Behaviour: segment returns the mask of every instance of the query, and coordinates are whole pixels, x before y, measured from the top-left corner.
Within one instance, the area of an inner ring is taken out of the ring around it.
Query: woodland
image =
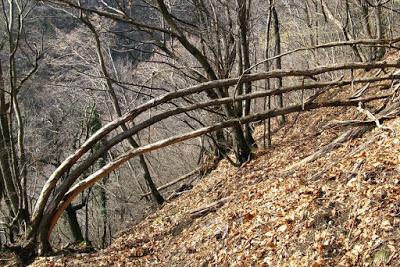
[[[306,151],[297,163],[278,164],[273,168],[266,161],[262,167],[272,172],[292,166],[285,174],[295,178],[294,169],[308,164],[331,152],[341,144],[366,135],[375,129],[390,132],[394,130],[385,126],[385,122],[400,115],[400,1],[393,0],[44,0],[0,0],[0,253],[13,253],[23,265],[32,262],[35,258],[77,248],[90,252],[106,248],[126,229],[143,222],[156,211],[188,193],[209,174],[217,171],[221,163],[239,171],[257,162],[259,153],[267,153],[272,162],[286,150],[290,142],[301,142],[301,135],[318,117],[321,121],[329,117],[328,125],[320,129],[319,136],[338,128],[346,130],[325,142],[323,148]],[[205,207],[191,212],[191,219],[201,218],[230,199],[224,195]],[[316,172],[325,172],[337,159],[333,158]],[[298,129],[300,135],[293,137],[289,132],[291,128]],[[349,109],[354,116],[341,118]],[[311,138],[305,145],[320,144]],[[351,94],[340,94],[349,89]]]

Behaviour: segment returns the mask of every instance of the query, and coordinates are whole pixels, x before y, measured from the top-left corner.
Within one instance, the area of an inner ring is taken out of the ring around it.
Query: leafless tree
[[[72,119],[70,134],[74,148],[65,145],[65,154],[45,157],[40,161],[53,166],[45,175],[47,179],[39,189],[35,204],[30,213],[27,188],[30,160],[26,153],[26,135],[23,112],[30,112],[21,108],[19,94],[37,72],[42,53],[41,49],[29,42],[25,31],[26,19],[36,2],[18,1],[2,2],[3,17],[6,27],[6,42],[2,47],[1,57],[5,71],[1,71],[0,106],[1,129],[0,194],[5,201],[10,238],[17,234],[22,237],[13,248],[27,261],[37,253],[44,254],[51,251],[50,236],[64,211],[69,212],[74,225],[78,225],[77,209],[86,204],[85,228],[89,225],[88,204],[94,193],[89,189],[102,179],[113,176],[118,178],[120,168],[129,163],[125,170],[134,173],[136,164],[132,159],[137,157],[153,196],[161,204],[164,200],[153,180],[155,172],[151,170],[152,157],[144,154],[207,135],[218,150],[222,150],[221,143],[228,144],[231,138],[235,158],[239,165],[250,159],[255,143],[252,133],[252,123],[268,120],[271,138],[271,119],[294,113],[329,107],[349,107],[384,99],[386,105],[376,116],[383,120],[399,112],[397,97],[393,92],[372,96],[361,96],[326,100],[319,97],[328,90],[338,90],[342,87],[398,79],[398,74],[392,70],[399,67],[399,61],[380,61],[388,49],[398,49],[399,38],[391,35],[388,25],[395,22],[385,19],[384,12],[391,12],[388,1],[306,1],[306,9],[302,5],[305,1],[261,1],[239,0],[232,2],[198,0],[179,2],[187,12],[193,12],[190,17],[174,9],[173,3],[157,0],[144,3],[151,15],[143,18],[133,16],[132,6],[124,1],[102,2],[98,5],[81,1],[58,0],[46,2],[55,10],[61,10],[79,26],[70,31],[69,47],[63,51],[65,43],[54,47],[52,61],[71,71],[58,77],[68,95],[71,86],[96,94],[95,101],[104,101],[101,110],[103,121],[98,118],[97,127],[89,130],[87,119],[79,123]],[[112,46],[123,53],[132,50],[140,54],[127,72],[138,70],[145,64],[153,64],[155,72],[144,73],[134,81],[116,76],[118,66],[111,51]],[[101,243],[106,244],[107,208],[104,201],[98,212],[98,217],[103,220]],[[374,69],[386,70],[375,76],[356,78],[353,72]],[[85,118],[89,101],[77,100],[80,94],[76,94],[72,106],[80,104],[79,111]],[[186,126],[169,132],[165,124],[166,120]],[[100,195],[105,201],[108,184],[98,184]],[[365,121],[353,126],[363,130],[375,124],[371,121]],[[258,109],[255,99],[270,99],[264,109]],[[299,31],[293,30],[305,27],[310,32],[298,39]],[[167,129],[161,134],[151,134],[154,129]],[[266,71],[258,71],[257,66],[265,63]],[[278,97],[277,106],[270,102],[271,97]],[[310,55],[315,59],[316,63],[307,62]],[[266,57],[257,63],[257,54]],[[296,94],[302,94],[300,99],[289,98]],[[82,203],[72,202],[80,195]],[[138,35],[141,41],[131,44]],[[319,10],[321,14],[313,14],[312,9]],[[128,92],[135,96],[128,101]],[[274,43],[274,54],[269,50]],[[263,11],[269,13],[265,20]],[[105,36],[113,36],[114,42]],[[88,229],[84,234],[88,240]],[[369,57],[368,51],[375,54]],[[224,156],[230,152],[226,149]]]

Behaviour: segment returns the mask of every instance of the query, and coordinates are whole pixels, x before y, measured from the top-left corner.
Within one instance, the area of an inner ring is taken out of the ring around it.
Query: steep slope
[[[302,159],[314,153],[324,145],[330,143],[349,128],[341,127],[325,127],[337,121],[366,119],[366,115],[354,108],[330,108],[290,116],[287,124],[276,132],[273,139],[274,147],[259,150],[253,160],[238,169],[223,160],[216,170],[199,181],[191,191],[168,203],[141,223],[123,234],[108,248],[97,253],[38,259],[32,266],[224,266],[393,266],[400,266],[400,137],[400,119],[396,118],[385,122],[385,127],[376,128],[359,138],[354,138],[339,145],[332,151],[309,163],[287,170]],[[383,90],[387,93],[390,83],[371,84],[365,95],[380,94]],[[359,88],[345,88],[338,93],[333,89],[322,97],[342,97],[354,94]],[[256,129],[261,144],[262,125]],[[377,107],[383,103],[376,101],[373,106]],[[371,73],[359,73],[358,76],[371,75]]]

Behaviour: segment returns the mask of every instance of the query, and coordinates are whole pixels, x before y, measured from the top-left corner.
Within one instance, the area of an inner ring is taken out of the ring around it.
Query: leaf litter
[[[32,266],[313,266],[400,266],[400,119],[396,118],[383,123],[393,131],[376,128],[360,137],[345,142],[327,154],[310,163],[299,166],[289,174],[284,170],[332,141],[345,130],[338,128],[331,128],[321,131],[321,127],[335,120],[366,119],[356,108],[329,108],[288,116],[288,123],[273,136],[273,148],[259,148],[253,160],[238,169],[224,160],[220,162],[218,167],[207,176],[196,182],[192,190],[167,203],[140,223],[117,238],[110,247],[92,254],[80,254],[38,258]],[[369,94],[379,94],[382,82],[368,89]],[[348,90],[337,93],[332,91],[325,95],[345,96],[355,92]],[[263,128],[258,126],[254,132],[261,144]],[[194,212],[203,210],[213,204],[217,205],[203,214],[193,216]]]

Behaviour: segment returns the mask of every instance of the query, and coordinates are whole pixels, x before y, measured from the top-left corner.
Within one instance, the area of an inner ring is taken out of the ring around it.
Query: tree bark
[[[158,7],[165,20],[171,28],[175,35],[179,41],[184,47],[201,65],[209,77],[210,80],[219,80],[213,69],[206,56],[190,42],[182,31],[179,27],[175,22],[168,10],[163,0],[157,0]],[[235,152],[237,160],[241,163],[245,162],[250,156],[251,150],[246,142],[243,130],[240,126],[236,125],[232,127],[232,136],[234,141],[235,147]],[[223,87],[217,87],[216,95],[208,90],[208,93],[211,98],[219,98],[226,97],[227,95]],[[223,107],[226,114],[228,118],[235,118],[236,114],[233,106],[229,104],[225,104]]]
[[[376,27],[376,38],[377,40],[381,40],[385,38],[385,29],[383,23],[383,17],[382,8],[381,4],[379,4],[375,7],[374,11]],[[375,53],[373,60],[379,60],[383,58],[386,52],[386,51],[385,47],[377,47]]]
[[[174,143],[185,140],[228,127],[239,126],[244,123],[261,120],[294,112],[327,106],[354,105],[360,101],[370,101],[387,96],[382,96],[371,99],[356,99],[346,102],[340,101],[325,103],[312,103],[279,110],[272,110],[263,114],[256,114],[239,119],[235,118],[218,124],[213,126],[207,127],[185,135],[162,141],[135,149],[113,162],[108,164],[97,172],[90,176],[91,180],[86,179],[72,187],[72,185],[83,171],[87,169],[101,154],[89,158],[86,162],[84,161],[66,177],[57,189],[51,202],[44,201],[37,204],[39,210],[35,210],[36,217],[32,218],[33,226],[30,237],[37,234],[44,240],[44,232],[47,228],[47,238],[62,212],[80,189],[83,190],[94,183],[109,171],[111,171],[127,160],[133,157],[165,146]],[[109,132],[119,126],[124,122],[135,117],[135,116],[148,109],[175,98],[203,91],[217,86],[234,84],[240,80],[238,78],[210,82],[167,94],[159,97],[149,102],[139,106],[133,110],[109,123],[100,129],[93,135],[74,153],[63,162],[58,169],[54,172],[45,186],[41,194],[41,199],[52,192],[54,188],[52,184],[57,182],[59,175],[64,174],[67,167],[71,166],[75,162],[98,141]],[[242,77],[245,81],[284,76],[306,76],[315,75],[331,71],[343,69],[355,69],[397,67],[399,62],[378,62],[376,63],[358,63],[340,64],[328,66],[324,66],[304,71],[292,70],[277,70],[269,72],[246,75]],[[140,124],[135,126],[127,132],[123,132],[107,142],[107,146],[112,143],[111,147],[140,130],[141,128],[156,122],[161,118],[170,116],[178,113],[186,109],[182,108],[173,111],[169,111],[154,117]],[[215,104],[222,104],[229,100],[232,104],[232,97],[223,99],[213,100]],[[270,95],[283,92],[279,90],[274,92],[263,92],[254,94],[263,96],[270,94]],[[40,207],[43,207],[48,203],[45,213],[40,214]],[[44,243],[41,246],[48,249],[48,244]],[[308,86],[312,88],[312,85],[304,85],[303,88]],[[209,103],[204,103],[200,105],[209,105]],[[189,110],[195,108],[190,106]],[[340,81],[335,83],[340,85]],[[294,87],[289,90],[295,90]]]
[[[57,208],[55,212],[48,221],[49,233],[51,232],[59,218],[65,209],[78,194],[87,188],[94,185],[98,181],[106,176],[111,172],[116,169],[128,160],[136,156],[187,140],[192,139],[205,134],[211,132],[224,128],[231,127],[234,125],[248,123],[248,122],[264,120],[269,117],[274,117],[295,112],[302,112],[327,107],[337,107],[341,106],[345,107],[352,106],[358,106],[360,102],[363,103],[387,98],[392,96],[392,94],[387,94],[385,95],[377,96],[360,99],[339,100],[335,100],[317,103],[311,102],[299,105],[290,106],[286,108],[273,110],[244,117],[240,119],[232,119],[212,126],[201,128],[195,131],[172,137],[131,150],[122,155],[114,161],[109,163],[101,169],[74,185],[64,196],[63,200]]]
[[[281,38],[279,21],[278,14],[274,5],[273,5],[271,9],[274,25],[275,47],[275,56],[281,54]],[[278,97],[278,106],[281,108],[285,107],[284,106],[283,94],[279,94]],[[282,60],[279,56],[276,60],[276,69],[282,69]],[[277,88],[282,88],[283,86],[283,78],[278,76],[277,81],[277,85],[276,83]],[[285,123],[286,120],[284,115],[283,115],[279,118],[281,118],[281,124]]]
[[[248,37],[249,10],[247,10],[247,0],[237,0],[237,4],[239,9],[238,14],[238,18],[240,30],[240,40],[243,62],[243,67],[246,74],[250,74],[250,53]],[[256,146],[256,143],[252,135],[252,130],[249,124],[245,124],[244,127],[245,138],[248,145],[252,147]],[[243,114],[245,116],[249,115],[251,110],[251,100],[245,100]],[[245,94],[250,94],[252,91],[252,83],[249,81],[244,84],[245,90],[244,89]]]
[[[84,238],[82,233],[81,228],[78,221],[77,214],[77,210],[74,206],[70,205],[66,208],[66,213],[68,220],[71,232],[75,242],[80,242],[84,241]]]

